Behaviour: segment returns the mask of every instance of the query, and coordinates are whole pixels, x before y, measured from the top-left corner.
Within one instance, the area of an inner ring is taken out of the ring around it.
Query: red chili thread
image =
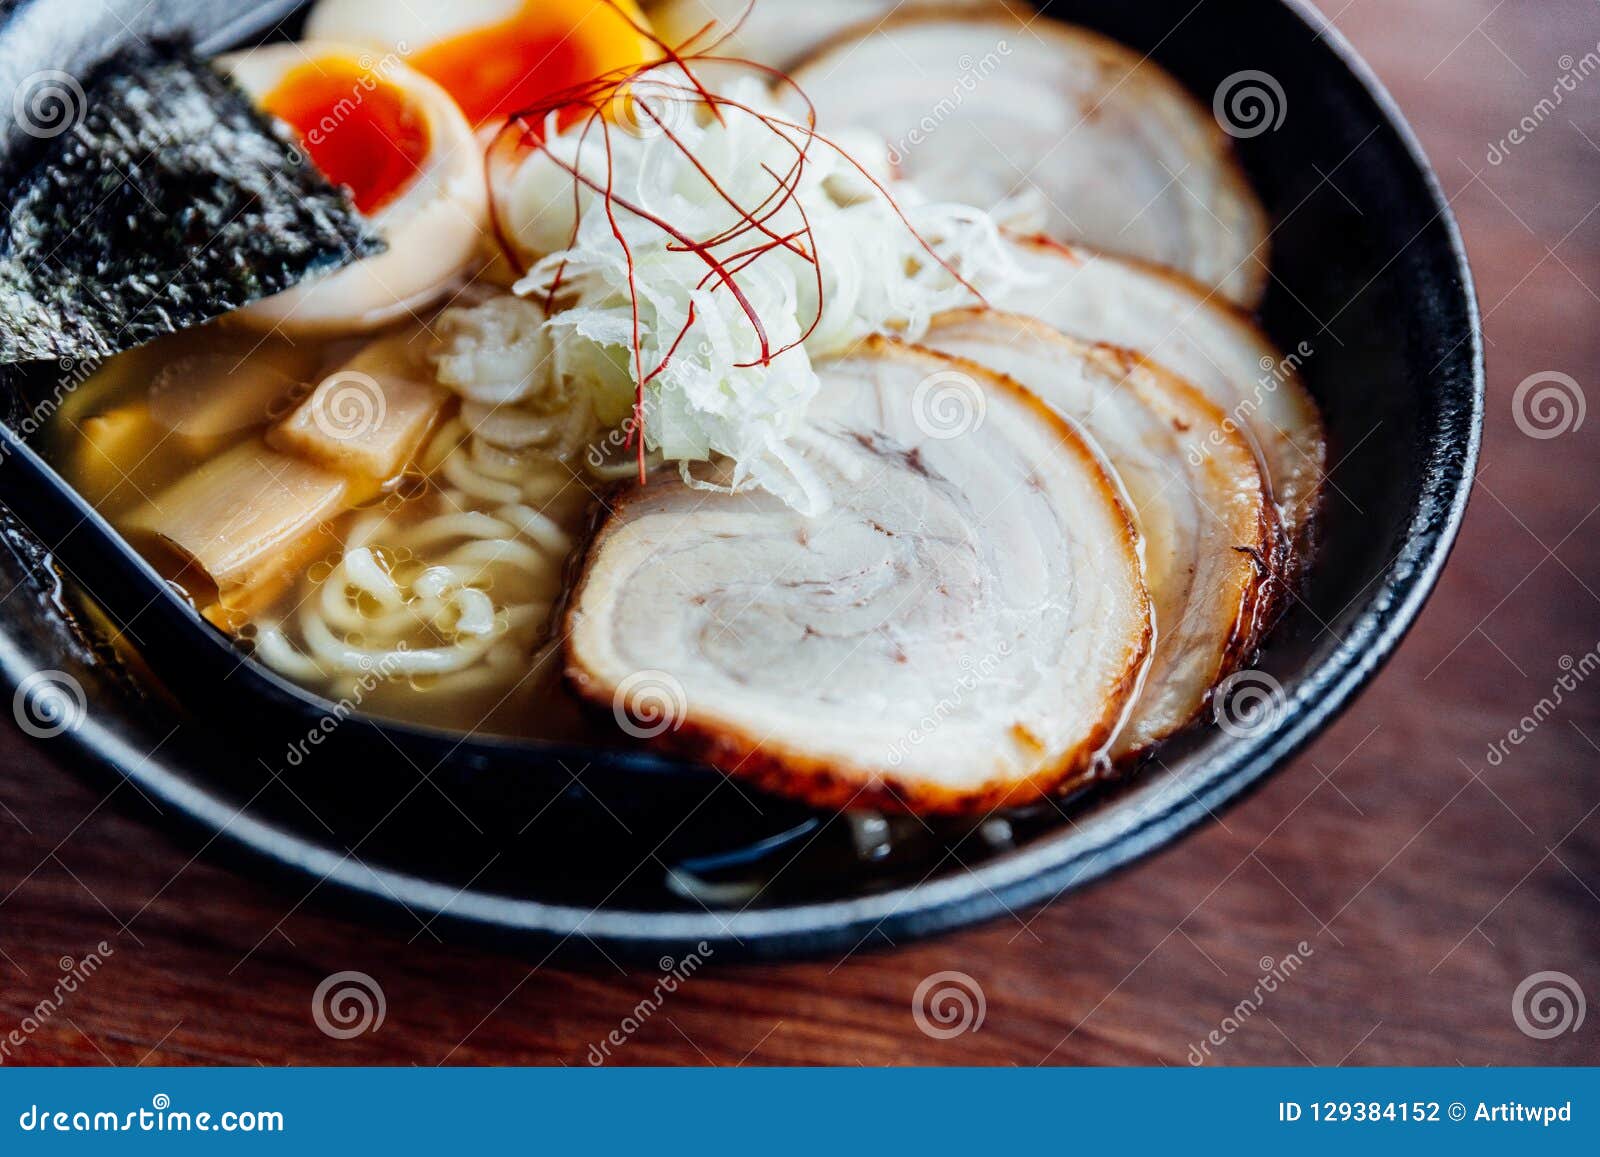
[[[636,444],[641,484],[646,478],[644,387],[666,370],[698,318],[692,301],[682,326],[655,367],[645,370],[635,260],[617,215],[620,210],[654,226],[667,235],[669,251],[695,254],[708,268],[696,289],[728,290],[758,338],[760,357],[735,368],[759,368],[800,346],[814,334],[825,313],[824,282],[815,235],[798,192],[814,147],[820,142],[861,175],[888,204],[925,253],[982,303],[983,295],[917,231],[885,186],[845,149],[816,129],[815,106],[787,72],[749,60],[715,54],[747,21],[757,0],[750,0],[737,18],[701,48],[694,46],[718,25],[710,21],[676,46],[665,41],[612,0],[602,0],[661,53],[655,61],[613,70],[548,96],[535,105],[512,114],[491,141],[484,158],[493,238],[510,266],[524,277],[528,271],[503,223],[496,202],[496,167],[522,164],[538,152],[572,178],[573,226],[566,249],[576,245],[584,188],[601,197],[612,235],[624,253],[631,310],[631,357],[635,382],[634,425],[627,442]],[[708,238],[692,238],[670,222],[615,192],[611,120],[605,114],[621,100],[631,100],[737,216],[737,221]],[[684,74],[686,85],[650,76],[650,96],[684,101],[726,125],[725,108],[752,116],[795,151],[793,163],[782,173],[762,163],[775,184],[754,208],[743,207],[718,181],[666,121],[633,86],[649,74],[671,66]],[[736,278],[769,253],[781,248],[813,266],[816,314],[800,337],[774,351],[762,319]],[[753,70],[796,94],[806,109],[803,123],[766,113],[707,89],[692,65],[709,63]],[[603,137],[607,170],[603,185],[550,152],[545,129],[552,122],[557,133],[568,129],[584,120],[576,154],[580,159],[597,124]],[[799,228],[779,234],[769,224],[792,203],[802,221]],[[562,261],[545,295],[545,311],[553,313],[567,269]],[[754,243],[729,255],[715,253],[748,238]]]

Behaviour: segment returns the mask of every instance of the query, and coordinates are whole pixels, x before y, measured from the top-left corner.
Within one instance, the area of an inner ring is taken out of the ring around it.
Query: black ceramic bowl
[[[1045,7],[1149,52],[1206,100],[1242,71],[1268,74],[1282,123],[1239,141],[1250,175],[1275,219],[1273,280],[1264,322],[1282,349],[1307,349],[1302,372],[1325,411],[1333,453],[1319,553],[1305,589],[1256,665],[1283,689],[1283,709],[1242,734],[1203,728],[1178,740],[1135,776],[977,833],[908,827],[887,859],[859,856],[860,831],[844,820],[756,794],[699,768],[632,749],[566,748],[471,740],[353,717],[328,730],[329,707],[240,659],[224,642],[185,628],[177,599],[150,601],[132,567],[64,523],[36,460],[23,450],[0,461],[0,572],[16,587],[0,623],[0,669],[12,685],[82,687],[86,711],[49,744],[90,771],[126,776],[216,853],[236,854],[247,872],[280,874],[287,888],[483,934],[544,942],[600,943],[609,952],[648,955],[705,940],[722,956],[815,954],[938,932],[1077,888],[1175,839],[1261,781],[1340,713],[1397,646],[1438,578],[1463,514],[1478,449],[1482,396],[1480,333],[1467,263],[1449,207],[1401,114],[1355,54],[1309,5],[1272,0],[1194,7],[1188,1],[1060,2]],[[212,48],[263,34],[295,4],[129,3],[102,28],[47,0],[0,6],[0,84],[45,67],[78,68],[127,32],[187,31]],[[672,868],[724,883],[794,862],[759,893],[686,898]],[[131,665],[108,649],[111,622],[145,662]]]

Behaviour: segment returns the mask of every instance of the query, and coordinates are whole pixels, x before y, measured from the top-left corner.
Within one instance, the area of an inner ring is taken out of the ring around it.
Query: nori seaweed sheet
[[[190,327],[385,249],[342,190],[330,184],[279,129],[232,82],[181,46],[171,44],[119,54],[98,68],[86,85],[82,118],[75,127],[45,141],[0,181],[6,218],[0,237],[0,365],[31,359],[99,359],[181,328]]]

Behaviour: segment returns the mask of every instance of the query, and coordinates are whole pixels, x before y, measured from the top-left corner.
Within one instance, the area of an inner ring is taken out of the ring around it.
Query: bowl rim
[[[374,867],[289,827],[256,816],[203,787],[88,715],[70,735],[73,755],[135,781],[143,793],[172,806],[176,818],[251,863],[332,887],[332,895],[368,913],[394,918],[397,904],[430,921],[489,938],[532,939],[555,947],[585,941],[639,957],[692,944],[730,958],[811,956],[861,947],[876,939],[895,944],[1031,907],[1128,866],[1242,799],[1334,721],[1394,653],[1436,585],[1464,519],[1481,446],[1485,401],[1485,375],[1481,315],[1461,231],[1429,160],[1394,99],[1340,31],[1307,0],[1278,1],[1318,37],[1363,90],[1414,166],[1444,234],[1460,286],[1451,291],[1468,329],[1470,374],[1451,385],[1451,402],[1428,434],[1430,449],[1451,451],[1424,474],[1404,548],[1362,600],[1360,612],[1342,645],[1305,672],[1294,705],[1276,728],[1205,760],[1185,788],[1114,823],[1062,832],[963,872],[862,897],[735,913],[592,909],[461,888],[395,869]],[[12,688],[35,668],[19,644],[0,626],[0,672]]]

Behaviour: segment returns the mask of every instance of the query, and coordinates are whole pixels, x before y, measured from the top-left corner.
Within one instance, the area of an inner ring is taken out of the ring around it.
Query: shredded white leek
[[[885,147],[873,139],[810,140],[799,128],[775,128],[755,113],[784,117],[761,83],[747,78],[728,86],[720,120],[683,97],[652,103],[671,136],[648,117],[636,116],[632,127],[610,125],[609,161],[604,132],[546,125],[548,154],[533,152],[509,181],[501,212],[512,241],[533,264],[514,292],[559,307],[544,323],[558,381],[591,392],[595,414],[609,427],[625,423],[633,412],[637,382],[667,363],[645,386],[646,446],[682,467],[722,454],[734,463],[732,488],[759,485],[809,515],[826,510],[830,497],[791,441],[820,385],[811,363],[873,333],[917,338],[936,312],[977,302],[967,288],[925,250],[919,237],[979,290],[1013,283],[1023,275],[1005,255],[994,219],[971,207],[926,202],[904,184],[893,189],[898,209],[876,186],[891,179],[880,167],[869,181],[845,154],[872,168],[884,165]],[[738,233],[711,253],[730,266],[762,240],[729,202],[763,213],[769,234],[784,238],[810,228],[821,270],[820,320],[816,266],[787,248],[772,247],[737,272],[737,283],[766,333],[767,363],[759,334],[734,294],[661,225],[616,203],[620,198],[697,241]],[[809,152],[793,196],[774,193],[802,146]],[[461,390],[488,403],[507,399],[497,380]],[[613,190],[613,201],[576,182],[562,163]],[[682,73],[664,76],[655,91],[685,92]],[[638,298],[638,357],[634,349],[633,294]]]

